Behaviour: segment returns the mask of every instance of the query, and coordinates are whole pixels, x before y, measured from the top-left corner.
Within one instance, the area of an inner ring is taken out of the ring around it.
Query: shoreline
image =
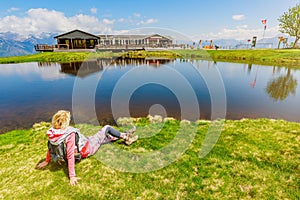
[[[298,124],[300,125],[300,122],[294,121],[290,121],[283,119],[263,118],[251,118],[231,119],[221,119],[213,120],[199,119],[195,121],[185,120],[187,119],[179,120],[172,117],[167,117],[163,118],[162,116],[158,115],[152,116],[148,115],[147,117],[139,117],[135,118],[131,117],[120,117],[117,121],[116,123],[120,126],[129,126],[133,124],[134,123],[141,121],[149,121],[147,122],[151,124],[160,123],[165,123],[169,121],[174,121],[185,124],[200,124],[204,123],[206,124],[210,124],[213,122],[219,121],[223,123],[228,122],[226,121],[235,122],[252,121],[261,120],[265,120],[275,122],[282,122]],[[40,125],[39,124],[50,126],[51,126],[51,122],[43,121],[39,121],[41,122],[35,122],[32,126],[28,127],[13,129],[7,131],[2,133],[0,133],[0,136],[11,132],[20,131],[28,131],[31,129],[35,129],[35,127],[39,127]],[[96,127],[101,126],[99,123],[98,125],[83,123],[86,125]],[[78,124],[72,124],[72,126],[76,126]],[[117,125],[110,124],[108,125],[115,126]]]
[[[210,60],[216,62],[230,62],[237,63],[276,66],[291,67],[300,69],[300,49],[261,49],[239,50],[201,50],[193,49],[174,50],[170,49],[165,51],[136,51],[121,53],[123,52],[98,52],[94,53],[80,52],[46,52],[22,56],[6,57],[0,57],[0,64],[20,63],[27,62],[80,62],[89,59],[114,58],[130,58],[130,59],[151,57],[175,59],[177,58],[199,60]]]

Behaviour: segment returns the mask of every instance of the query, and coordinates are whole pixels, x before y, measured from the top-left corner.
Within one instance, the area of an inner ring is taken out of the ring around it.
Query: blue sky
[[[182,1],[172,0],[153,0],[149,1],[141,0],[55,0],[1,0],[0,13],[0,32],[5,32],[10,31],[25,35],[32,34],[39,34],[42,32],[50,32],[61,33],[75,29],[81,29],[94,34],[111,33],[126,33],[130,30],[138,28],[153,27],[161,28],[180,32],[192,38],[215,39],[247,39],[254,35],[262,36],[263,30],[262,19],[267,19],[267,24],[266,37],[272,37],[280,34],[278,30],[278,17],[286,11],[297,4],[300,0],[201,0],[186,0]]]

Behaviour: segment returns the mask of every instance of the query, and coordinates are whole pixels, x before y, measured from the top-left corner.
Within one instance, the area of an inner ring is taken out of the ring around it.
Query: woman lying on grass
[[[70,182],[72,186],[78,183],[78,179],[75,173],[75,159],[74,155],[76,151],[80,153],[80,158],[86,158],[95,154],[101,145],[107,143],[115,141],[119,139],[123,139],[128,146],[138,139],[138,135],[132,135],[136,128],[134,127],[130,130],[124,133],[120,133],[119,131],[108,125],[104,126],[99,132],[92,136],[87,137],[80,133],[78,129],[69,126],[70,122],[70,112],[68,111],[60,110],[53,116],[52,121],[52,126],[47,132],[48,137],[50,143],[60,144],[61,142],[65,142],[66,146],[66,157]],[[40,163],[35,168],[40,169],[48,165],[51,160],[52,156],[49,149],[47,150],[46,160]],[[75,134],[77,134],[78,139],[75,145]]]

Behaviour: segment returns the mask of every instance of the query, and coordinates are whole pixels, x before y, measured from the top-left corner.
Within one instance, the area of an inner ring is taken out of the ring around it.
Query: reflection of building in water
[[[103,70],[105,66],[109,65],[110,62],[111,64],[111,60],[109,59],[103,59],[101,60],[89,60],[82,62],[75,62],[65,63],[61,63],[61,72],[65,73],[70,74],[81,77],[85,77],[89,75]]]
[[[134,66],[147,65],[153,65],[158,66],[162,65],[167,64],[175,60],[175,59],[158,58],[154,57],[147,57],[149,58],[132,59],[116,59],[112,60],[111,64],[116,66],[117,65],[123,66],[130,65]]]
[[[55,67],[61,64],[54,62],[38,62],[38,67]]]
[[[87,60],[83,62],[75,62],[63,63],[39,62],[38,65],[40,67],[48,67],[60,65],[61,69],[61,72],[64,73],[73,75],[81,77],[85,77],[89,75],[97,72],[102,71],[106,68],[113,66],[126,67],[127,65],[136,66],[144,65],[157,67],[161,65],[163,65],[176,60],[174,59],[168,59],[162,58],[148,57],[150,58],[140,59],[116,59],[110,58],[106,59],[100,58],[102,59]]]
[[[176,59],[165,59],[161,58],[149,57],[150,58],[146,58],[145,61],[147,65],[153,65],[158,66],[162,65],[167,64],[175,60]]]

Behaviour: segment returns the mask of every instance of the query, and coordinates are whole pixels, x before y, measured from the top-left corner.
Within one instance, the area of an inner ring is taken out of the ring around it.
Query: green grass
[[[142,51],[134,51],[132,52],[123,53],[121,52],[117,53],[109,52],[99,52],[95,53],[85,52],[46,52],[28,55],[23,56],[5,57],[0,57],[0,64],[11,63],[35,62],[64,62],[83,61],[88,59],[103,58],[110,58],[114,57],[115,58],[119,57],[128,58],[135,58],[156,57],[175,58],[179,57],[177,54],[169,51],[150,52]]]
[[[262,49],[258,49],[256,50],[206,50],[208,51],[200,50],[177,50],[173,51],[183,56],[181,57],[192,59],[204,59],[216,61],[234,62],[241,63],[247,63],[263,65],[280,66],[285,66],[289,67],[291,66],[296,67],[300,67],[300,49],[286,49],[282,50]]]
[[[0,63],[4,64],[5,63],[13,63],[32,62],[63,62],[78,61],[82,61],[86,59],[88,57],[89,53],[83,52],[76,53],[60,52],[56,53],[50,52],[43,52],[45,53],[40,53],[22,56],[6,57],[4,57],[0,58]]]
[[[121,141],[113,144],[102,146],[98,154],[75,165],[77,176],[82,178],[77,186],[73,187],[69,186],[69,181],[66,167],[61,167],[52,163],[43,170],[34,169],[35,165],[45,157],[47,139],[45,133],[47,127],[46,123],[29,130],[17,130],[0,135],[0,152],[1,156],[0,169],[0,199],[300,199],[300,124],[281,120],[262,119],[233,121],[229,120],[225,121],[222,134],[214,148],[205,158],[199,158],[199,152],[210,124],[206,121],[191,124],[197,131],[195,137],[185,153],[178,160],[163,168],[155,171],[144,173],[136,173],[122,172],[111,168],[96,159],[104,152],[114,147],[130,152],[137,152],[142,153],[155,151],[170,143],[175,137],[180,125],[178,121],[150,124],[148,119],[140,119],[134,122],[137,126],[136,134],[142,137],[137,142],[130,146],[123,145]],[[76,125],[85,135],[95,134],[100,127],[89,125]],[[151,137],[147,137],[147,134],[160,129]],[[124,130],[128,127],[119,127],[120,130]],[[115,160],[124,158],[110,158]]]
[[[232,62],[265,65],[278,66],[293,67],[300,68],[300,49],[293,49],[275,50],[271,49],[253,50],[198,50],[187,50],[157,51],[136,51],[124,53],[100,52],[95,53],[81,52],[74,53],[74,52],[54,52],[41,53],[23,56],[9,57],[4,57],[0,58],[0,64],[7,63],[35,62],[62,62],[83,61],[87,59],[120,57],[127,58],[134,58],[157,57],[170,58],[197,59],[214,60],[212,61]]]
[[[171,59],[176,58],[181,58],[182,56],[180,54],[176,53],[173,51],[133,51],[125,53],[120,57],[125,58],[134,58],[132,59],[139,58],[156,57],[167,58]]]

